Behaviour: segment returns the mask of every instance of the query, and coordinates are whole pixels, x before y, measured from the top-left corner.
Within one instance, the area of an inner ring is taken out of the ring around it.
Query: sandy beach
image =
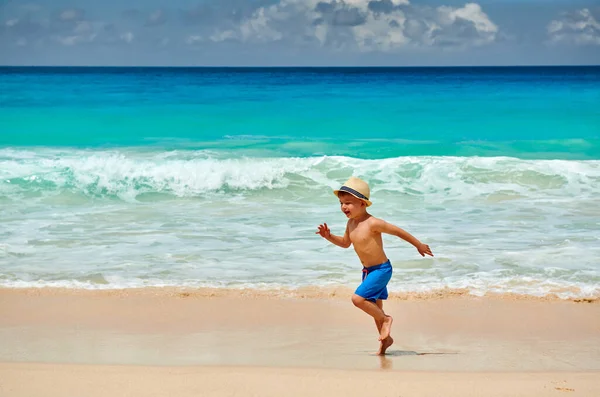
[[[395,296],[386,303],[386,311],[395,318],[392,334],[396,341],[383,358],[374,354],[378,346],[375,326],[366,315],[352,306],[347,290],[311,290],[286,293],[272,291],[190,290],[164,288],[99,291],[49,289],[0,289],[0,396],[132,396],[136,395],[221,396],[337,396],[553,396],[557,395],[600,396],[600,304],[593,300],[568,301],[502,295],[478,297],[456,292],[419,296]]]

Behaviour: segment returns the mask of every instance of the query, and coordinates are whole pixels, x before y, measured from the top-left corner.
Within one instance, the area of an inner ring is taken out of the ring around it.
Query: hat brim
[[[343,190],[334,190],[333,192],[335,196],[338,196],[339,192],[341,192],[349,194],[355,197],[360,200],[365,202],[367,206],[368,207],[372,205],[372,203],[370,200],[360,197],[353,193],[349,191]]]

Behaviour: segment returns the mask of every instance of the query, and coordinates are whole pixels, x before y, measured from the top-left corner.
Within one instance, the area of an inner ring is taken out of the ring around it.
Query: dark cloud
[[[435,45],[445,47],[460,47],[470,43],[474,38],[478,38],[480,34],[472,22],[458,17],[455,22],[450,26],[442,30],[433,31],[431,37]]]
[[[379,1],[370,1],[368,4],[368,9],[376,13],[389,13],[395,10],[396,6],[393,4],[391,0],[383,0]]]
[[[410,38],[414,41],[420,42],[424,36],[426,32],[427,28],[425,24],[422,20],[415,19],[411,19],[405,22],[405,28],[404,32],[406,36]]]
[[[366,15],[356,8],[343,8],[334,11],[331,24],[335,26],[356,26],[364,24],[366,21]]]
[[[483,11],[479,5],[469,2],[462,7],[442,7],[434,8],[426,7],[409,9],[405,10],[406,18],[403,29],[405,35],[415,47],[439,47],[451,50],[464,50],[468,48],[481,46],[497,42],[502,33],[490,18]]]
[[[103,26],[103,31],[107,33],[112,33],[117,31],[117,28],[115,24],[113,23],[108,23]]]
[[[35,15],[29,13],[27,17],[16,18],[10,19],[8,23],[4,23],[0,30],[1,42],[13,49],[15,45],[22,47],[40,46],[59,49],[64,47],[95,46],[113,45],[119,43],[131,43],[136,35],[128,28],[117,23],[86,19],[84,10],[78,9],[64,9],[56,12],[49,12],[44,15]]]
[[[366,22],[366,14],[357,8],[347,5],[342,2],[327,3],[325,2],[319,2],[315,7],[314,11],[321,14],[321,20],[332,26],[348,26],[348,27],[361,25]]]
[[[335,3],[319,2],[315,7],[315,11],[321,13],[326,14],[331,12],[335,10],[336,5]]]
[[[111,54],[126,54],[131,57],[140,56],[176,63],[184,58],[174,56],[157,58],[158,51],[180,51],[185,59],[191,47],[203,51],[214,51],[215,62],[222,63],[226,60],[261,63],[262,55],[279,63],[282,53],[295,54],[299,60],[306,54],[308,63],[329,57],[336,62],[340,59],[364,60],[387,56],[396,60],[409,58],[397,56],[415,51],[445,59],[463,56],[450,54],[475,54],[477,50],[491,52],[496,48],[514,48],[515,38],[511,43],[497,44],[507,33],[516,36],[524,32],[540,32],[531,41],[531,47],[545,48],[542,43],[565,43],[562,49],[579,47],[591,54],[586,59],[598,59],[595,49],[600,41],[600,11],[595,0],[577,0],[589,5],[581,5],[564,14],[565,5],[553,5],[555,11],[546,10],[538,15],[535,9],[514,5],[516,12],[508,12],[502,2],[487,0],[482,8],[477,1],[440,0],[398,5],[398,0],[312,0],[195,0],[152,3],[141,1],[134,3],[109,3],[97,14],[89,1],[67,2],[78,7],[46,6],[29,10],[23,7],[26,1],[0,0],[0,57],[5,59],[9,51],[34,54],[34,45],[51,55],[47,62],[63,61],[60,54],[82,54],[72,59],[83,59],[100,47],[106,56],[99,61],[109,62]],[[581,13],[584,7],[591,12]],[[557,52],[557,47],[546,46]],[[439,51],[450,48],[457,51]]]
[[[329,48],[339,51],[352,50],[356,50],[356,42],[353,33],[348,29],[331,29],[328,33],[324,44]]]
[[[183,24],[191,26],[201,26],[223,24],[238,23],[251,16],[253,12],[262,6],[274,3],[268,0],[249,1],[229,0],[221,0],[213,3],[205,3],[192,8],[179,11],[180,19]]]
[[[122,12],[122,16],[126,19],[130,19],[134,20],[139,19],[143,16],[143,14],[140,10],[136,9],[128,9]]]

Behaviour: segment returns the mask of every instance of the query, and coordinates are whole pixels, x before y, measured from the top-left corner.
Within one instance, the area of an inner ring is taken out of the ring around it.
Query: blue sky
[[[9,65],[266,65],[534,65],[541,64],[600,64],[600,0],[481,0],[472,2],[452,0],[139,0],[0,0],[0,64]]]

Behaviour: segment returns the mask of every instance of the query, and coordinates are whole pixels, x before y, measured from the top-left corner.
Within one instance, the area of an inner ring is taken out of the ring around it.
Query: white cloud
[[[94,41],[94,40],[97,36],[94,32],[93,34],[85,35],[77,35],[63,36],[59,36],[57,39],[62,45],[67,46],[72,46],[83,43],[88,43]]]
[[[94,31],[94,27],[92,23],[89,21],[80,21],[79,23],[78,21],[73,32],[79,34],[84,34],[89,33]]]
[[[78,36],[60,36],[59,38],[58,36],[58,41],[62,44],[66,46],[71,46],[75,45],[78,41]]]
[[[55,38],[58,42],[65,46],[73,46],[93,42],[99,39],[99,28],[101,24],[85,20],[81,20],[75,21],[70,19],[73,15],[68,15],[70,21],[75,22],[69,25],[69,29],[56,35]]]
[[[210,40],[214,42],[222,42],[228,40],[235,40],[239,39],[237,32],[232,30],[226,30],[224,31],[217,31],[210,36]]]
[[[73,46],[87,44],[99,44],[108,45],[122,43],[131,44],[136,38],[135,34],[129,30],[120,30],[116,28],[114,24],[108,24],[98,21],[81,20],[69,25],[69,28],[52,36],[56,41],[64,46]]]
[[[199,35],[189,35],[185,40],[185,42],[189,45],[193,45],[204,41],[203,37]]]
[[[451,24],[460,19],[473,23],[477,31],[484,32],[496,33],[498,30],[497,26],[489,20],[488,16],[484,13],[479,5],[475,3],[469,3],[461,8],[455,8],[443,6],[438,8],[441,14],[443,19],[447,18]]]
[[[164,11],[160,10],[155,10],[157,11],[152,12],[149,17],[148,20],[151,22],[156,22],[160,20],[164,17]]]
[[[75,21],[83,19],[84,14],[83,10],[77,9],[67,9],[62,11],[59,15],[59,19],[66,22],[69,21]]]
[[[437,7],[437,17],[424,22],[426,28],[423,33],[422,39],[429,45],[437,45],[449,48],[460,49],[485,45],[493,42],[498,38],[499,29],[497,25],[493,23],[479,5],[475,3],[467,3],[462,8],[457,8],[446,6]]]
[[[305,36],[314,37],[317,41],[324,43],[328,30],[322,26],[314,26],[312,22],[318,16],[313,10],[321,0],[281,0],[280,2],[272,5],[258,8],[248,17],[242,20],[238,27],[224,31],[217,30],[210,38],[214,41],[223,41],[223,39],[236,39],[245,42],[270,42],[282,40],[286,36],[294,41],[299,36]]]
[[[312,33],[316,39],[317,39],[320,45],[324,45],[327,37],[327,27],[324,25],[320,25],[315,27],[313,32]]]
[[[182,25],[170,24],[165,29],[157,28],[161,35],[147,26],[158,26],[167,22],[167,17],[174,18],[168,10],[161,8],[150,9],[135,20],[115,20],[108,24],[87,17],[83,10],[75,7],[44,11],[51,17],[45,21],[36,17],[29,27],[22,25],[27,21],[17,16],[0,21],[0,28],[4,28],[13,44],[18,37],[24,37],[31,43],[34,37],[43,37],[67,46],[72,46],[92,42],[96,45],[121,45],[130,44],[159,46],[162,38],[181,40],[189,45],[234,41],[250,44],[275,43],[274,47],[281,48],[285,46],[306,50],[311,47],[324,47],[330,50],[354,52],[393,52],[418,48],[467,49],[471,47],[487,45],[495,42],[501,33],[499,28],[476,2],[468,2],[461,6],[444,6],[436,7],[413,4],[406,0],[272,0],[269,5],[259,7],[245,3],[239,5],[237,0],[212,0],[205,5],[194,8],[193,12],[181,10]],[[566,22],[555,20],[549,30],[560,35]],[[581,35],[579,41],[590,40]],[[193,28],[190,22],[190,18],[194,19]],[[598,24],[594,18],[590,24]]]
[[[159,26],[165,24],[167,21],[167,15],[165,11],[161,9],[160,9],[153,11],[148,17],[148,18],[146,22],[146,26]]]
[[[241,37],[242,41],[250,41],[267,42],[279,40],[283,38],[283,34],[272,26],[272,21],[278,22],[287,19],[287,14],[280,12],[277,7],[270,7],[268,11],[262,7],[253,13],[252,17],[243,22],[240,27]]]
[[[556,20],[552,20],[547,26],[547,33],[549,37],[549,42],[555,44],[562,43],[580,45],[600,45],[600,24],[589,9],[585,8],[572,12],[562,14],[562,18]]]
[[[360,9],[366,10],[371,2],[374,0],[340,0],[340,2]],[[410,4],[409,0],[390,0],[390,3],[394,6],[406,5]],[[323,2],[330,3],[335,3],[337,0],[331,0],[327,1],[323,0]]]
[[[233,28],[215,29],[210,36],[212,41],[237,40],[244,42],[271,42],[287,40],[293,43],[312,42],[322,46],[330,46],[338,48],[353,48],[361,52],[376,51],[392,51],[408,46],[425,47],[432,46],[459,49],[490,44],[498,38],[499,27],[488,16],[478,3],[468,3],[461,7],[452,7],[444,6],[434,9],[427,7],[411,5],[408,0],[282,0],[275,4],[259,8]]]
[[[404,27],[406,18],[403,12],[398,10],[388,14],[379,14],[369,13],[364,24],[352,27],[356,43],[360,51],[369,51],[374,50],[389,51],[407,44],[409,40],[404,33]]]
[[[135,37],[133,33],[131,32],[126,32],[120,35],[121,40],[125,41],[127,43],[131,43],[134,39]]]

